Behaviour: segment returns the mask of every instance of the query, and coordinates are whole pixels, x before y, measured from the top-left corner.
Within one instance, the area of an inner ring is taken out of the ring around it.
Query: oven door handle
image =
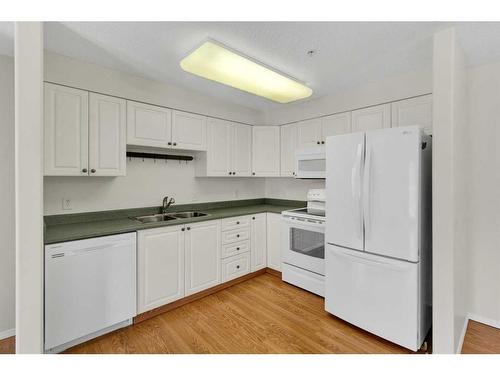
[[[286,217],[283,217],[284,222],[290,226],[294,226],[294,227],[298,226],[311,229],[316,228],[320,229],[324,231],[325,225],[324,223],[322,224],[316,222],[310,221],[307,219],[297,218],[293,218],[285,216]]]

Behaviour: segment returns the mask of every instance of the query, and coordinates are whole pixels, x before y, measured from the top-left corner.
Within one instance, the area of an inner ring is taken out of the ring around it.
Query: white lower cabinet
[[[221,236],[220,231],[221,225],[219,220],[214,220],[199,223],[186,225],[185,252],[185,295],[187,296],[211,287],[215,286],[220,283]]]
[[[252,215],[251,226],[251,271],[254,272],[261,269],[265,268],[267,265],[267,213],[262,213],[260,214]]]
[[[267,213],[267,267],[271,268],[278,271],[281,271],[282,256],[281,255],[281,214],[271,213]]]
[[[245,275],[250,273],[250,253],[247,252],[242,254],[233,256],[222,260],[222,282],[226,282],[231,280]]]
[[[185,235],[184,226],[173,226],[169,227],[138,231],[138,291],[137,295],[138,299],[138,313],[144,312],[184,297],[184,259]]]
[[[212,220],[199,223],[172,226],[138,231],[138,274],[137,295],[138,313],[142,313],[155,308],[175,301],[184,297],[214,286],[220,283],[221,277],[220,261],[221,257],[220,226],[220,220]]]

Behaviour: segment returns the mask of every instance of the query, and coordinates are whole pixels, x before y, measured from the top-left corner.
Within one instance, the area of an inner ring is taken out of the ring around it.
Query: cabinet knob
[[[240,249],[240,247],[237,247],[236,250],[239,251]]]
[[[241,223],[239,222],[238,220],[236,223],[237,225]]]
[[[91,173],[96,173],[96,170],[92,168],[91,171]]]
[[[317,140],[317,144],[320,144],[322,142],[318,141]]]
[[[190,227],[187,227],[187,230],[190,230]]]
[[[252,175],[255,175],[255,172],[252,172]]]
[[[185,231],[185,228],[182,228],[181,231]]]
[[[231,173],[234,175],[236,175],[236,172]]]
[[[237,265],[236,268],[239,269],[240,267],[240,265]]]
[[[83,168],[82,171],[83,173],[87,173],[88,172],[87,168]]]
[[[325,141],[321,141],[321,144],[325,144]]]
[[[228,172],[229,175],[232,175],[232,172]]]
[[[178,144],[175,142],[174,141],[173,146],[176,146]]]
[[[238,234],[235,236],[238,238],[241,236]]]
[[[166,144],[171,145],[172,145],[172,142],[169,142]]]
[[[252,217],[252,220],[255,220],[255,217]]]

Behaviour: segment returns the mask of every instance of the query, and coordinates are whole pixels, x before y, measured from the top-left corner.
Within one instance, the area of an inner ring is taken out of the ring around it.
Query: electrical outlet
[[[63,198],[62,201],[62,209],[65,210],[72,210],[72,202],[70,198]]]

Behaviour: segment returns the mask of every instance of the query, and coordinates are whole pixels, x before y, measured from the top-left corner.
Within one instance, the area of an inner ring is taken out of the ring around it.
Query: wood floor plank
[[[472,320],[469,320],[465,338],[462,348],[462,354],[500,354],[500,329],[495,328]]]

